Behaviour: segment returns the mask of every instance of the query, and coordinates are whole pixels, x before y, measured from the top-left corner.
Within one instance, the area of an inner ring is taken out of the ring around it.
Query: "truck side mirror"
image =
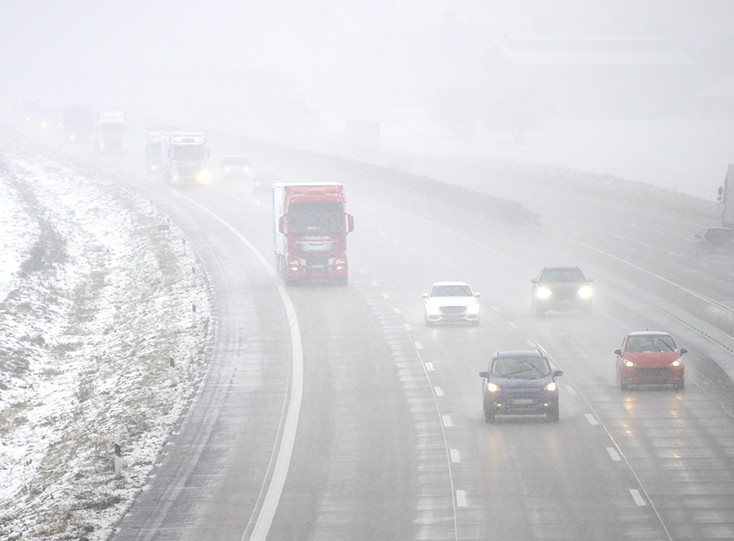
[[[282,235],[287,235],[286,228],[286,216],[284,215],[279,217],[278,225],[279,231]]]
[[[352,215],[348,214],[347,215],[347,233],[352,232],[354,229],[354,220]]]

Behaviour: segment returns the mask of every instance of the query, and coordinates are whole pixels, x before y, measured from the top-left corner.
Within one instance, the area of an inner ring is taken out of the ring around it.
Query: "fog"
[[[353,2],[340,0],[251,2],[131,1],[116,3],[81,1],[66,3],[6,0],[1,11],[0,60],[3,70],[0,97],[14,106],[33,96],[46,96],[64,104],[85,104],[97,109],[124,109],[140,127],[161,122],[205,129],[226,129],[266,139],[321,150],[360,153],[360,136],[345,131],[349,121],[379,124],[379,152],[365,158],[419,170],[421,155],[541,162],[622,176],[713,199],[734,151],[734,37],[730,30],[734,5],[726,0],[682,1],[448,1],[426,0]]]

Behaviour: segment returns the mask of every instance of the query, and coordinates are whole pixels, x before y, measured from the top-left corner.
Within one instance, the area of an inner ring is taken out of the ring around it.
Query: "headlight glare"
[[[624,366],[627,367],[634,367],[636,366],[635,363],[630,360],[626,359],[624,362]]]
[[[546,300],[551,297],[552,293],[552,291],[548,288],[544,286],[539,286],[536,291],[536,295],[538,299],[542,300]]]
[[[670,363],[670,366],[673,367],[678,367],[682,366],[682,360],[679,358]]]
[[[496,393],[500,391],[500,387],[496,384],[491,382],[487,384],[487,391],[490,393]]]
[[[593,293],[591,286],[587,285],[583,285],[578,291],[578,295],[583,299],[586,300],[591,298]]]
[[[545,390],[551,392],[556,392],[558,388],[556,382],[552,381],[545,386]]]

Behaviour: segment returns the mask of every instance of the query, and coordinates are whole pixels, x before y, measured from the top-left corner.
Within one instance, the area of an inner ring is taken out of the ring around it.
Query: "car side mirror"
[[[614,349],[614,353],[619,356],[623,355],[622,354],[621,350],[620,349],[616,349],[615,351]]]
[[[594,281],[594,279],[590,277],[588,277],[586,281],[589,282],[589,283]]]
[[[563,375],[565,373],[561,370],[554,370],[552,374],[552,376],[555,380],[555,378]]]
[[[427,299],[428,297],[428,293],[423,293],[422,296],[422,298]]]
[[[694,237],[698,239],[700,239],[703,237],[699,234],[695,234]]]
[[[532,278],[531,283],[536,284],[538,283],[538,280],[537,279],[533,279]]]
[[[481,293],[475,292],[474,295],[475,298],[481,297]]]
[[[688,352],[687,349],[683,348],[682,348],[679,350],[681,355],[686,354]]]
[[[489,377],[489,373],[486,371],[481,371],[480,373],[479,371],[479,376],[483,378],[487,378]]]

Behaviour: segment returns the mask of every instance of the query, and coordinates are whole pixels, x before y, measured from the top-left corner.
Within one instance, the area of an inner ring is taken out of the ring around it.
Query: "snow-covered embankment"
[[[160,215],[150,203],[82,165],[47,157],[29,145],[0,135],[0,539],[105,539],[138,490],[143,486],[161,448],[201,379],[212,337],[208,288],[202,267],[177,228]],[[122,476],[114,475],[113,440],[119,434],[123,444]]]

